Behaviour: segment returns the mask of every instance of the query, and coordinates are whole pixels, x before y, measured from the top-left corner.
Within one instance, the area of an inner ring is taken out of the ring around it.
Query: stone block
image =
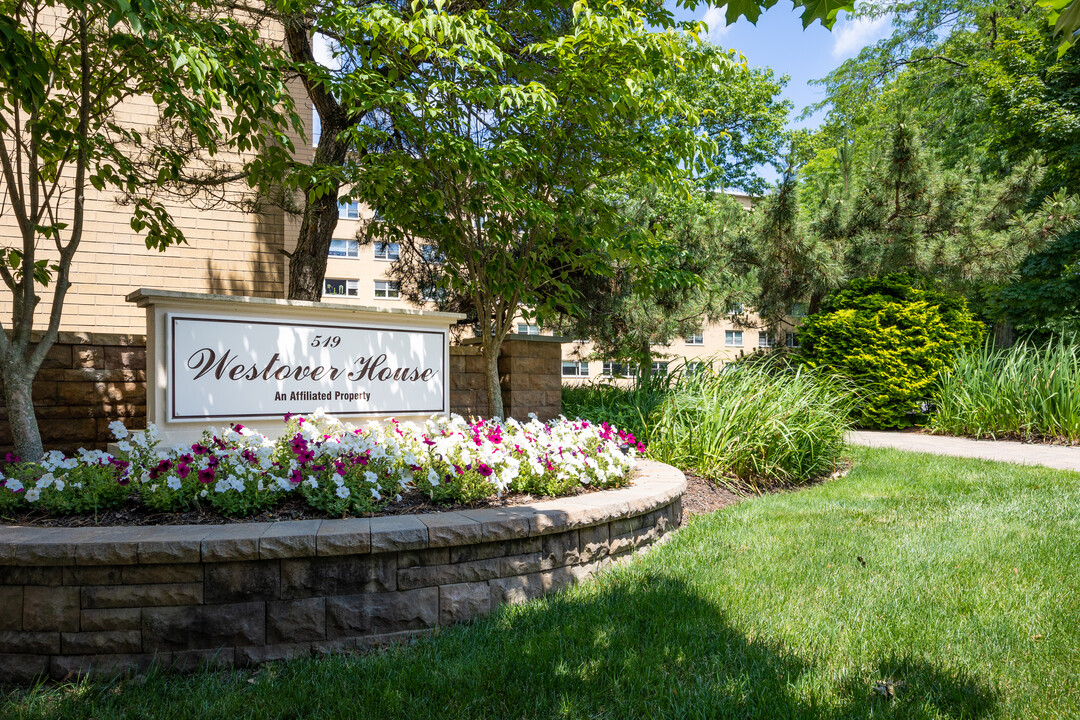
[[[60,632],[20,631],[0,631],[0,654],[28,654],[43,655],[56,654],[60,652]]]
[[[482,540],[486,543],[513,539],[528,535],[530,531],[530,523],[528,517],[511,509],[495,508],[481,508],[483,509],[461,511],[460,514],[480,523],[482,532]]]
[[[105,363],[105,358],[104,349],[99,346],[76,346],[72,348],[72,368],[95,368],[104,369]]]
[[[404,551],[397,554],[397,569],[450,564],[452,548],[442,547],[420,550]]]
[[[298,557],[311,557],[316,555],[316,538],[323,520],[306,520],[302,521],[289,521],[273,523],[270,527],[259,539],[259,556],[263,559]]]
[[[527,601],[543,594],[543,582],[540,572],[525,575],[500,578],[489,581],[490,597],[490,606],[493,608],[502,603],[510,603],[515,604]]]
[[[83,654],[106,654],[137,653],[141,652],[141,630],[119,630],[84,632],[62,633],[61,644],[61,653],[74,655]]]
[[[54,403],[59,402],[58,396],[59,391],[57,382],[39,382],[35,381],[31,387],[32,399],[35,405],[46,403]]]
[[[437,623],[439,610],[439,587],[427,587],[418,589],[398,592],[353,595],[328,598],[326,607],[327,619],[327,639],[333,639],[345,637],[431,628]]]
[[[48,351],[41,367],[43,370],[48,369],[64,369],[73,367],[73,349],[71,345],[59,343],[55,343]]]
[[[259,539],[270,527],[272,523],[238,523],[231,525],[217,526],[206,535],[202,542],[202,562],[221,562],[259,559]]]
[[[82,588],[82,606],[90,609],[109,608],[126,608],[200,605],[203,601],[203,585],[199,583],[163,583],[159,584],[108,586],[86,586]]]
[[[182,673],[204,670],[218,670],[230,668],[234,665],[234,650],[230,648],[221,648],[184,650],[169,652],[169,666],[171,670]]]
[[[513,555],[521,555],[531,553],[539,553],[542,548],[542,538],[538,536],[466,545],[449,548],[449,563],[457,563]],[[523,533],[527,535],[528,527],[528,519],[524,518],[524,528]],[[403,567],[399,562],[399,567]]]
[[[139,397],[145,397],[146,387],[145,382],[95,382],[94,387],[94,394],[97,401],[103,403],[110,403],[136,401]]]
[[[139,370],[146,371],[147,356],[145,347],[131,347],[109,346],[104,348],[104,368],[111,369]]]
[[[633,532],[623,535],[612,535],[609,541],[609,556],[616,557],[632,551],[635,547],[635,534]]]
[[[271,602],[267,604],[267,642],[271,644],[292,643],[325,639],[326,625],[325,598],[310,598],[309,599],[293,600]]]
[[[162,661],[159,657],[152,653],[138,653],[133,654],[99,655],[69,655],[55,656],[50,659],[50,674],[54,680],[70,680],[80,676],[90,679],[111,679],[118,676],[129,676],[146,672],[155,661]]]
[[[95,394],[95,386],[94,382],[80,381],[74,382],[59,382],[55,384],[55,395],[57,402],[69,405],[93,405],[97,402]]]
[[[81,611],[80,620],[80,630],[84,632],[117,631],[126,630],[138,630],[141,625],[141,608],[111,608],[109,609],[85,609]]]
[[[130,565],[138,562],[138,543],[135,538],[146,535],[145,530],[128,528],[102,528],[87,538],[80,541],[76,549],[75,560],[77,565]]]
[[[439,625],[448,625],[466,621],[489,612],[491,592],[488,582],[476,582],[445,585],[439,588]]]
[[[7,565],[7,566],[0,565],[0,586],[21,585],[57,586],[63,585],[63,567],[23,567]]]
[[[47,655],[19,654],[4,652],[2,644],[0,644],[0,675],[5,683],[29,685],[48,674],[49,659]]]
[[[122,568],[118,566],[76,566],[63,568],[63,584],[69,586],[120,584],[122,576]]]
[[[79,533],[69,529],[45,529],[31,528],[39,531],[34,538],[20,539],[14,547],[14,561],[21,565],[73,565],[76,547],[74,539]]]
[[[609,548],[609,524],[603,523],[598,525],[583,527],[578,530],[579,538],[579,560],[583,562],[592,562],[607,555]]]
[[[579,534],[577,530],[543,536],[541,556],[541,570],[549,570],[569,564],[576,564],[579,560]]]
[[[74,587],[52,587],[28,586],[24,589],[22,628],[28,631],[78,631],[80,610],[79,589]]]
[[[127,584],[187,583],[199,582],[203,580],[203,565],[196,563],[182,563],[178,564],[150,564],[130,566],[125,566],[122,570],[122,583]]]
[[[165,526],[156,528],[153,537],[140,540],[138,544],[139,563],[146,564],[198,563],[201,559],[201,549],[203,540],[215,529],[210,526]]]
[[[23,613],[23,597],[24,589],[20,586],[0,586],[0,631],[22,631]]]
[[[434,514],[427,514],[416,516],[427,528],[428,547],[440,547],[469,544],[480,542],[482,538],[482,524],[461,513],[453,512],[443,512]]]
[[[428,546],[428,534],[427,527],[415,516],[403,515],[372,518],[370,522],[371,538],[371,553],[390,552],[423,548]]]
[[[540,569],[540,553],[528,553],[522,555],[497,557],[488,559],[428,567],[399,569],[397,583],[399,589],[405,589],[468,582],[486,581],[492,578],[531,573]]]
[[[207,606],[144,608],[142,616],[142,633],[144,650],[180,650],[261,645],[265,644],[265,603],[255,602]]]
[[[396,582],[397,560],[393,554],[358,556],[334,556],[323,558],[281,560],[281,599],[292,599],[316,596],[339,595],[349,595],[358,593],[391,591],[397,589]]]
[[[280,590],[280,566],[277,560],[209,563],[205,565],[205,577],[203,585],[203,602],[208,604],[237,602],[262,601],[278,599]]]
[[[234,652],[235,664],[240,667],[255,665],[263,663],[312,656],[312,643],[308,642],[300,643],[288,643],[240,647],[236,648]]]

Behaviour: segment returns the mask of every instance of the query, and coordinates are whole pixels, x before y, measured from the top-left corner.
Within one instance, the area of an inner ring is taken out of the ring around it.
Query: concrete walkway
[[[884,447],[907,451],[1044,466],[1064,470],[1080,471],[1080,447],[1072,447],[1030,444],[1008,441],[976,440],[972,439],[914,433],[877,431],[852,431],[847,438],[849,443],[873,447]]]

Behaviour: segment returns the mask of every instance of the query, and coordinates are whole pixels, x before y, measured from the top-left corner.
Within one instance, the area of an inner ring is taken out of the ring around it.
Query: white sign
[[[196,315],[187,313],[166,313],[167,415],[168,421],[223,420],[283,417],[286,413],[309,413],[320,407],[336,415],[355,416],[423,415],[447,412],[445,352],[448,341],[446,330],[312,322]]]

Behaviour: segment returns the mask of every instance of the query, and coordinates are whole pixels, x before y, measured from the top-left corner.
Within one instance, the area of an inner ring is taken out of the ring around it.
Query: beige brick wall
[[[280,209],[265,204],[260,213],[246,212],[230,204],[207,208],[180,201],[166,203],[169,210],[188,242],[161,252],[146,249],[143,237],[130,229],[130,208],[120,206],[115,192],[99,192],[88,186],[84,237],[72,265],[72,285],[65,303],[61,330],[79,332],[146,333],[144,312],[125,302],[124,297],[138,287],[282,298],[287,281],[284,249],[294,243],[299,224]],[[119,124],[146,130],[157,122],[157,108],[148,96],[126,102],[115,112]],[[0,206],[0,246],[21,247],[21,241],[13,215]],[[292,89],[299,114],[306,119],[310,138],[311,105],[298,81]],[[35,320],[36,329],[44,328],[51,308],[52,286],[39,292],[42,298]],[[309,160],[313,154],[311,143],[294,134],[298,160]],[[0,317],[8,326],[11,309],[10,292],[0,292]],[[247,194],[246,182],[230,185],[224,193],[234,202]],[[70,222],[74,202],[70,191],[60,205],[60,214]],[[50,241],[39,244],[40,256],[54,258],[58,256]],[[269,29],[264,32],[269,42],[281,42],[280,30]]]

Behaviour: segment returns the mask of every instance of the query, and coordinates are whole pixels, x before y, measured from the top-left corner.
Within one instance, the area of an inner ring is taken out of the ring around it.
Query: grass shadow
[[[292,661],[268,666],[254,672],[201,672],[187,677],[157,673],[144,680],[47,689],[12,696],[0,715],[15,718],[83,718],[156,717],[181,718],[353,718],[358,717],[461,718],[716,718],[985,717],[995,710],[994,694],[974,678],[904,659],[881,661],[876,674],[903,682],[893,701],[875,695],[869,682],[852,678],[833,687],[816,663],[765,638],[750,637],[726,616],[724,610],[685,581],[631,567],[570,591],[526,606],[508,607],[472,625],[445,630],[435,638],[366,655]]]

